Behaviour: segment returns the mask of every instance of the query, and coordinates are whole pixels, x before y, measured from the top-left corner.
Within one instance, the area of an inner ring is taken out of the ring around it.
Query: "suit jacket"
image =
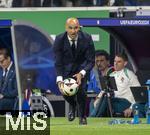
[[[13,64],[10,68],[10,70],[8,72],[7,76],[3,85],[2,87],[2,81],[3,71],[4,70],[0,69],[0,93],[4,95],[4,98],[13,98],[17,97],[18,94],[17,87],[16,79],[15,68]]]
[[[61,34],[56,37],[53,48],[54,49],[55,59],[55,64],[57,76],[62,76],[65,78],[70,77],[76,73],[80,72],[81,70],[85,70],[87,74],[91,70],[94,65],[95,59],[95,53],[94,44],[90,35],[84,32],[80,31],[79,30],[78,37],[76,52],[75,57],[73,57],[73,56],[70,44],[67,36],[67,32]]]

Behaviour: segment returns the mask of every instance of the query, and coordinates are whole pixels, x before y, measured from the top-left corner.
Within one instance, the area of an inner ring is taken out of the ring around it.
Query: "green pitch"
[[[50,121],[50,135],[149,135],[150,133],[150,125],[146,124],[144,124],[146,120],[144,119],[140,119],[142,120],[142,124],[133,125],[131,124],[122,124],[110,125],[109,126],[108,121],[112,120],[109,118],[88,118],[88,125],[79,125],[78,122],[78,118],[77,118],[72,122],[68,122],[66,118],[51,118]],[[123,119],[126,120],[131,120],[129,119]]]
[[[67,118],[50,118],[50,125],[47,126],[50,126],[50,134],[49,132],[49,128],[43,131],[36,131],[32,130],[28,131],[23,131],[19,130],[15,131],[6,131],[5,118],[6,117],[0,117],[0,135],[41,135],[82,135],[149,135],[150,133],[150,124],[144,124],[146,120],[144,119],[140,119],[142,120],[142,124],[133,125],[131,124],[123,124],[109,125],[108,122],[112,119],[110,118],[88,118],[88,125],[79,125],[78,122],[79,122],[77,117],[73,122],[69,122],[68,123]],[[132,119],[127,119],[123,118],[123,120],[130,120]],[[49,122],[49,117],[48,120]],[[26,130],[26,125],[25,128]],[[115,119],[114,117],[113,119]]]

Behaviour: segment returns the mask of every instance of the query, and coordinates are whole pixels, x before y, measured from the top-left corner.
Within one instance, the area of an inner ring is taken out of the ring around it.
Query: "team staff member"
[[[93,68],[95,59],[95,53],[94,44],[90,35],[80,30],[80,25],[78,19],[74,18],[68,18],[66,22],[66,32],[63,33],[57,36],[54,43],[55,63],[56,70],[57,74],[57,83],[60,91],[63,95],[66,101],[69,103],[70,107],[69,111],[68,118],[69,121],[73,121],[75,119],[75,115],[76,105],[78,105],[79,119],[79,124],[83,125],[87,124],[86,115],[85,117],[86,103],[86,99],[87,81],[87,77],[91,69]],[[76,96],[70,96],[70,97],[65,95],[62,90],[63,84],[63,80],[70,77],[74,77],[77,81],[79,88],[78,92]]]
[[[128,58],[126,54],[124,53],[117,53],[114,60],[114,67],[115,71],[110,74],[110,76],[114,77],[116,82],[117,88],[119,90],[115,91],[114,92],[114,98],[112,95],[111,99],[111,103],[113,112],[114,115],[119,114],[123,115],[125,117],[130,117],[132,113],[132,107],[135,102],[134,98],[131,92],[130,87],[135,86],[140,86],[140,84],[138,80],[136,75],[130,70],[126,68],[126,66],[128,62]],[[106,98],[104,98],[104,99],[99,102],[101,102],[98,108],[99,108],[99,117],[105,116],[106,109],[108,108],[108,102]]]
[[[116,98],[112,99],[112,104],[114,111],[115,112],[124,113],[122,114],[126,117],[130,117],[132,113],[132,107],[135,102],[134,98],[130,89],[130,87],[135,86],[140,86],[140,84],[136,75],[130,70],[126,68],[125,68],[127,64],[128,60],[128,58],[126,54],[124,53],[120,53],[116,55],[114,61],[114,65],[115,71],[110,75],[115,77],[116,84],[118,89],[118,91],[115,91],[115,97]]]
[[[95,55],[95,66],[91,72],[91,83],[92,81],[92,77],[95,78],[92,76],[95,76],[96,80],[97,88],[98,90],[96,92],[99,90],[99,92],[95,100],[94,99],[94,103],[93,100],[91,100],[90,105],[90,111],[89,109],[90,113],[89,116],[94,117],[99,117],[99,106],[100,102],[104,96],[103,94],[105,93],[100,90],[102,90],[100,82],[100,78],[108,76],[114,71],[114,69],[111,65],[110,67],[110,57],[108,53],[106,52],[108,51],[102,50],[96,50]]]
[[[16,77],[14,64],[13,63],[11,60],[11,58],[9,50],[5,48],[0,48],[0,111],[2,110],[4,111],[9,110],[9,111],[15,108],[13,108],[14,106],[15,100],[18,94],[17,89]]]

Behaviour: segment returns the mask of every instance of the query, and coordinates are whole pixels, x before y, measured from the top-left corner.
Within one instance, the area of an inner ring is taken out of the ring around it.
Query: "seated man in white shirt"
[[[122,53],[115,55],[114,63],[114,67],[115,71],[109,75],[112,76],[115,78],[115,79],[118,91],[114,91],[114,97],[111,98],[111,103],[113,111],[113,115],[114,114],[118,113],[123,115],[125,117],[130,117],[132,113],[132,107],[135,102],[135,101],[130,89],[131,86],[140,86],[140,84],[138,80],[136,75],[133,72],[126,68],[124,67],[127,65],[128,59],[126,55],[127,54]],[[104,99],[103,103],[99,108],[99,116],[104,116],[107,108],[108,108],[107,103],[107,99]]]
[[[127,64],[128,59],[126,55],[126,54],[121,53],[123,54],[117,54],[115,57],[114,61],[114,65],[115,71],[109,76],[114,76],[116,81],[116,86],[117,84],[118,91],[115,91],[115,95],[114,93],[115,98],[113,99],[112,100],[112,105],[114,112],[118,112],[121,113],[122,111],[125,117],[130,117],[132,112],[132,106],[135,102],[135,101],[130,89],[131,86],[140,86],[140,84],[138,80],[136,75],[133,72],[126,68],[125,67]]]

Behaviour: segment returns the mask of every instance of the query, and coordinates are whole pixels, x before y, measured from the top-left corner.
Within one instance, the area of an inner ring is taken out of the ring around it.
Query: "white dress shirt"
[[[9,66],[7,67],[7,71],[6,76],[7,76],[10,69],[13,63],[11,62]],[[5,69],[3,69],[3,77],[5,74]]]
[[[58,83],[59,81],[63,81],[63,77],[61,76],[57,76],[56,82]],[[81,70],[80,72],[84,77],[86,73],[86,71],[85,70]],[[68,36],[67,36],[71,47],[72,44],[72,39]],[[77,48],[77,44],[78,36],[74,39],[76,48]]]

